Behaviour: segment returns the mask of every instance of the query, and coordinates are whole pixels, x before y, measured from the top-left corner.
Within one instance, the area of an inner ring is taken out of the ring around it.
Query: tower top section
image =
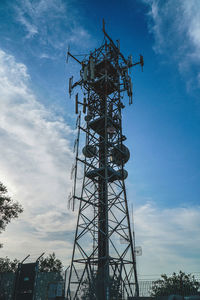
[[[106,97],[116,92],[121,93],[126,91],[129,98],[129,104],[132,104],[132,99],[133,93],[132,82],[129,73],[130,68],[139,64],[143,68],[144,62],[143,57],[141,54],[138,62],[134,62],[132,55],[127,58],[121,53],[119,39],[116,44],[107,33],[105,29],[105,23],[103,19],[103,26],[104,40],[102,45],[97,49],[84,56],[84,60],[80,60],[68,50],[67,55],[67,62],[70,55],[73,59],[81,65],[80,80],[74,83],[73,82],[73,77],[70,78],[69,83],[69,93],[71,97],[72,90],[78,85],[84,87],[87,91],[91,90],[96,93],[100,97]]]

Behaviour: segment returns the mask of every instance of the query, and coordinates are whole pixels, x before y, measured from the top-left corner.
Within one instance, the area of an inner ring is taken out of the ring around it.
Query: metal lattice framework
[[[68,299],[96,299],[100,300],[111,299],[124,299],[139,295],[138,285],[133,235],[132,235],[126,195],[125,180],[128,174],[124,167],[130,156],[128,148],[124,144],[126,138],[122,133],[122,118],[121,111],[124,107],[122,93],[127,90],[130,105],[132,101],[132,88],[131,79],[128,72],[131,67],[137,64],[143,65],[143,59],[140,55],[140,62],[133,64],[131,56],[126,60],[119,49],[105,31],[105,27],[103,25],[104,41],[102,46],[80,61],[68,51],[68,55],[72,57],[81,64],[80,80],[73,84],[73,76],[69,81],[69,89],[70,95],[75,86],[80,86],[84,91],[83,101],[79,101],[76,93],[76,113],[78,113],[78,105],[82,104],[86,122],[82,125],[80,112],[78,116],[78,137],[76,143],[76,163],[74,167],[74,186],[71,198],[73,204],[76,199],[80,201],[77,224],[75,235],[67,294]],[[84,167],[84,173],[81,192],[77,195],[76,183],[77,175],[77,166],[80,161]],[[79,137],[82,131],[86,137],[83,155],[79,155]]]

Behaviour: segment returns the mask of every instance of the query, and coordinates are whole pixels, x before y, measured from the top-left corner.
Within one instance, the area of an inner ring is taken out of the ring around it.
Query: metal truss
[[[80,112],[77,120],[78,136],[75,146],[76,154],[76,162],[74,168],[74,186],[71,198],[73,205],[76,199],[80,202],[72,256],[67,294],[67,299],[96,299],[100,300],[113,299],[126,299],[139,295],[134,244],[130,221],[126,194],[125,181],[128,174],[124,167],[129,157],[129,150],[124,144],[126,138],[122,133],[122,110],[125,106],[122,102],[123,92],[127,91],[130,105],[132,101],[132,85],[128,70],[137,63],[143,65],[143,59],[140,55],[140,62],[132,64],[132,56],[126,60],[120,51],[119,44],[116,46],[103,27],[104,41],[102,46],[94,51],[81,62],[68,51],[68,55],[74,58],[81,65],[80,80],[73,84],[73,77],[69,81],[69,88],[70,96],[75,86],[80,86],[84,92],[83,102],[79,100],[76,93],[76,112],[78,112],[78,105],[82,105],[85,116],[85,123],[82,125]],[[77,195],[76,183],[78,162],[82,163],[84,168],[81,193]],[[85,134],[85,145],[83,149],[83,155],[79,155],[79,137],[81,133]]]

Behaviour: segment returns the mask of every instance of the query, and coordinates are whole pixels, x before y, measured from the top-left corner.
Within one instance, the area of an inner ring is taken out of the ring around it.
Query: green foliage
[[[39,265],[39,271],[42,272],[56,272],[61,273],[63,269],[62,262],[58,259],[56,257],[54,252],[51,254],[50,254],[45,258],[42,257],[40,260]]]
[[[60,260],[56,258],[55,253],[51,253],[53,254],[50,254],[45,258],[42,257],[39,262],[39,271],[42,272],[52,272],[61,273],[63,269],[62,263]],[[11,260],[7,257],[4,258],[0,258],[0,273],[13,272],[13,273],[17,270],[18,264],[21,262],[17,259]]]
[[[96,289],[98,290],[98,280],[96,276],[94,276],[92,280],[91,278],[90,284],[88,278],[83,281],[82,284],[82,293],[83,291],[82,299],[85,300],[89,299],[93,299]],[[115,300],[121,300],[122,298],[122,292],[120,287],[119,282],[117,279],[110,276],[109,280],[110,282],[110,299]]]
[[[197,294],[198,290],[200,287],[200,283],[194,279],[196,278],[190,274],[185,274],[185,273],[181,271],[178,273],[173,273],[173,275],[168,277],[167,276],[166,274],[161,275],[161,279],[155,281],[151,290],[151,295],[152,297],[165,296],[172,294],[183,295],[181,296],[193,295]]]
[[[16,259],[12,260],[14,261],[11,260],[7,257],[3,258],[0,258],[0,273],[12,272],[13,274],[17,269],[18,264],[20,261]]]
[[[5,230],[7,224],[13,219],[17,218],[20,213],[22,213],[23,210],[21,206],[18,202],[14,202],[7,194],[7,189],[0,181],[0,217],[1,215],[0,222],[0,233],[4,230]],[[2,244],[0,244],[0,249],[2,246]]]

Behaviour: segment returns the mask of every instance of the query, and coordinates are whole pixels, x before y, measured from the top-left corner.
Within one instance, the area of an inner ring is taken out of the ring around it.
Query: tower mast
[[[79,200],[79,210],[70,270],[67,294],[68,299],[96,299],[100,300],[117,299],[128,299],[128,297],[138,296],[139,292],[133,238],[131,231],[125,184],[128,174],[124,167],[130,156],[129,150],[124,144],[126,138],[122,133],[122,116],[121,112],[124,107],[122,93],[127,92],[129,99],[129,104],[132,104],[132,85],[128,70],[139,63],[143,67],[143,59],[142,55],[139,62],[133,63],[131,55],[127,60],[120,51],[119,44],[115,44],[105,30],[105,24],[103,23],[104,42],[102,46],[92,52],[81,61],[68,51],[68,56],[72,57],[81,65],[80,80],[73,84],[73,76],[69,80],[69,91],[70,95],[75,87],[80,86],[85,92],[81,102],[77,93],[75,99],[76,112],[78,116],[78,136],[76,144],[76,160],[74,168],[74,184],[73,193],[70,199],[74,205],[75,200]],[[79,195],[76,188],[77,168],[81,162],[84,166],[84,171],[81,191]],[[86,141],[82,151],[84,158],[79,153],[79,137],[81,131],[86,135]],[[82,106],[86,124],[82,124],[78,106]]]

